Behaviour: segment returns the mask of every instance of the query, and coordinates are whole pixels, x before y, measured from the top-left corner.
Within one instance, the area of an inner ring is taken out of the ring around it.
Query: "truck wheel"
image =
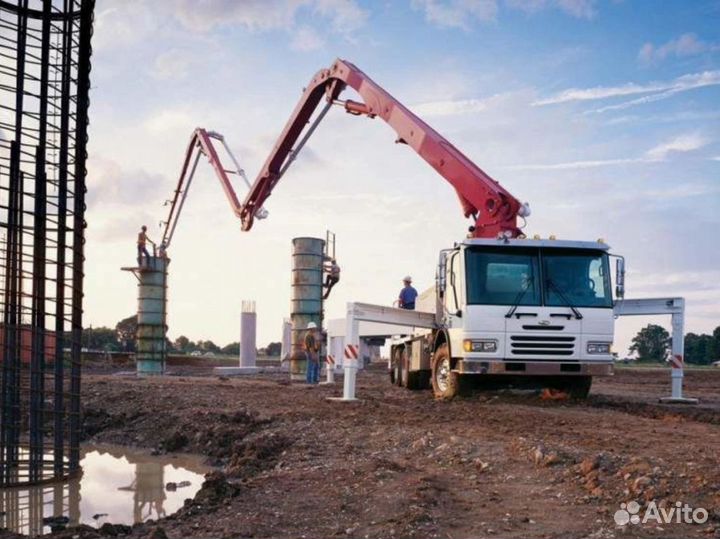
[[[587,399],[592,385],[592,376],[578,376],[569,380],[566,387],[569,394],[572,399]]]
[[[452,371],[451,360],[447,344],[443,344],[433,355],[431,375],[431,379],[434,396],[441,399],[449,400],[457,396],[460,392],[460,382],[458,374]]]

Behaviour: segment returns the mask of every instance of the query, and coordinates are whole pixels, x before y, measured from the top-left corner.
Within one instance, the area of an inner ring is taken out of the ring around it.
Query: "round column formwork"
[[[166,340],[167,324],[166,316],[167,310],[167,269],[170,259],[154,256],[149,258],[137,273],[138,279],[138,318],[136,340],[136,362],[138,375],[163,375],[165,368],[165,363],[167,352]]]
[[[291,332],[290,371],[291,380],[304,380],[307,366],[304,345],[304,337],[309,323],[314,322],[321,330],[323,318],[323,269],[325,240],[319,238],[299,237],[292,240],[292,259]]]

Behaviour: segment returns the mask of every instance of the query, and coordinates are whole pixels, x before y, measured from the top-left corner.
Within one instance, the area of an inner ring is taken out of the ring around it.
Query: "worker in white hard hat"
[[[400,292],[398,300],[398,304],[400,308],[410,310],[415,310],[415,304],[418,293],[416,289],[412,285],[412,279],[409,275],[403,278],[403,283],[404,285]]]
[[[316,324],[313,321],[307,324],[307,330],[304,339],[304,344],[306,355],[306,382],[309,384],[315,384],[319,383],[320,368],[319,355],[321,343]]]

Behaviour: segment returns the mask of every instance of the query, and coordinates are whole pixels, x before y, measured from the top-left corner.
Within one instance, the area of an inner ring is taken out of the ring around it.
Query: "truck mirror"
[[[443,297],[446,287],[446,267],[447,255],[445,252],[441,252],[438,265],[436,279],[437,286],[438,292],[439,297]]]
[[[625,291],[624,281],[625,279],[625,261],[623,257],[618,257],[616,261],[616,294],[617,298],[621,299],[624,297]]]

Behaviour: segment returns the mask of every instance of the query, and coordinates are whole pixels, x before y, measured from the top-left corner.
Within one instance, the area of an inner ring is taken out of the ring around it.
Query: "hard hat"
[[[313,322],[309,322],[307,326],[307,329],[316,329],[317,327],[317,325]]]
[[[408,275],[403,278],[403,282],[412,282],[412,280],[411,276]]]

